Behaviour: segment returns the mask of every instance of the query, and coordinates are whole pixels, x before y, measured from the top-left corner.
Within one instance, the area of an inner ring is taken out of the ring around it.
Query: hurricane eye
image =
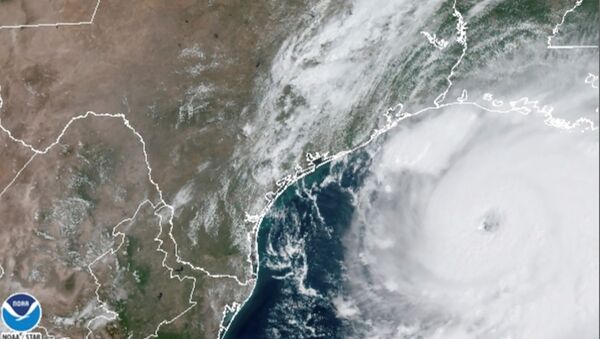
[[[502,222],[502,216],[500,212],[496,210],[488,210],[482,218],[478,228],[481,231],[485,232],[492,233],[496,232],[499,228]]]

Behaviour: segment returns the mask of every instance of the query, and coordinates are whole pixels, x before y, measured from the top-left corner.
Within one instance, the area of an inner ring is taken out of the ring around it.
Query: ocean
[[[338,317],[332,301],[344,287],[344,251],[343,238],[351,224],[354,210],[353,191],[359,188],[367,172],[369,160],[365,153],[349,155],[346,161],[325,165],[288,188],[276,201],[260,226],[258,234],[259,272],[255,290],[236,316],[225,336],[226,339],[253,338],[343,338],[348,324]]]

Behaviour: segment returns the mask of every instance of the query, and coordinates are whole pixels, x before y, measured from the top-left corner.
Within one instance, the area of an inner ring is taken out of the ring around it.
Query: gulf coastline
[[[365,152],[357,152],[334,164],[326,163],[285,189],[266,214],[258,228],[257,235],[258,275],[252,294],[233,317],[223,339],[254,339],[280,337],[306,338],[315,337],[342,338],[345,326],[342,320],[338,319],[331,300],[343,287],[343,263],[344,257],[343,236],[351,224],[354,207],[351,191],[358,189],[367,173],[370,162]],[[290,244],[302,244],[304,252],[298,256],[278,258],[278,253],[285,253]],[[301,284],[298,275],[304,272]]]

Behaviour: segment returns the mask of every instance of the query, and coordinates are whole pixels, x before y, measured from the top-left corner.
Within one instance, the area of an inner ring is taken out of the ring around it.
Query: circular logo
[[[15,293],[7,298],[2,305],[1,316],[3,323],[10,329],[17,332],[25,332],[34,329],[39,324],[42,314],[41,304],[31,295],[26,293]]]

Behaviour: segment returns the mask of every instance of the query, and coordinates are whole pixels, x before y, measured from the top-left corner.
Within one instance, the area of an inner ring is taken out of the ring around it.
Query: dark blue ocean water
[[[259,262],[260,267],[256,287],[251,297],[234,319],[226,335],[225,339],[298,338],[343,338],[346,325],[337,316],[331,299],[338,294],[343,285],[344,265],[344,248],[342,240],[352,221],[354,206],[351,192],[360,186],[366,174],[368,161],[364,154],[356,154],[345,162],[334,165],[325,165],[287,189],[277,200],[259,228],[258,240]]]

